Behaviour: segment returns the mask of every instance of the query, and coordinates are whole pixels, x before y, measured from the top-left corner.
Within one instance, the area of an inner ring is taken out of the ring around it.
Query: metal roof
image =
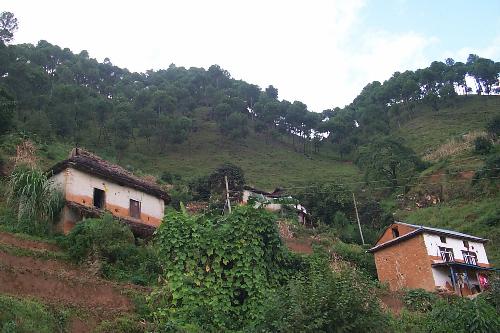
[[[450,230],[438,228],[424,226],[420,225],[416,225],[402,222],[395,222],[395,223],[412,227],[418,229],[422,229],[430,233],[446,234],[458,237],[459,238],[466,238],[472,240],[476,240],[479,242],[485,242],[488,240],[483,238],[482,238],[463,233],[458,232]]]
[[[395,224],[405,225],[415,229],[415,230],[377,245],[368,250],[367,252],[374,252],[405,240],[413,237],[419,234],[427,232],[428,233],[440,235],[445,235],[478,242],[483,243],[489,241],[486,239],[458,232],[444,229],[429,227],[401,222],[396,221],[385,229],[377,242],[377,243],[388,228]]]

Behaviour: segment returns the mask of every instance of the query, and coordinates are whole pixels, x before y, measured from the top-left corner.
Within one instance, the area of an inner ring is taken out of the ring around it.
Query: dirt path
[[[284,239],[284,241],[287,247],[292,251],[296,253],[307,254],[313,254],[312,241],[308,239],[302,239],[292,238],[290,239]]]
[[[9,233],[0,231],[0,243],[25,249],[32,250],[43,250],[55,252],[60,252],[60,248],[55,245],[47,243],[37,241],[29,240],[21,238]]]
[[[83,317],[71,318],[70,332],[90,332],[102,319],[109,319],[121,314],[133,311],[133,303],[120,291],[129,290],[138,290],[134,285],[120,284],[104,280],[93,275],[84,269],[63,261],[47,260],[41,258],[25,256],[18,256],[4,252],[0,248],[0,293],[20,297],[33,297],[44,303],[59,306],[66,306],[81,309],[87,314]],[[7,233],[0,232],[0,243],[14,247],[36,251],[59,251],[58,247],[46,243],[23,239]]]

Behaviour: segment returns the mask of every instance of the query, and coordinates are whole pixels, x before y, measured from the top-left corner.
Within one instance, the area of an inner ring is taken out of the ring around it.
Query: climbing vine
[[[165,286],[152,295],[151,301],[155,303],[155,316],[157,321],[165,325],[181,325],[198,320],[198,325],[206,330],[235,329],[261,316],[260,310],[269,290],[277,286],[284,273],[284,264],[288,257],[281,243],[273,215],[262,209],[257,209],[248,206],[236,208],[231,215],[213,217],[188,215],[184,212],[171,212],[167,214],[155,237],[164,271]]]

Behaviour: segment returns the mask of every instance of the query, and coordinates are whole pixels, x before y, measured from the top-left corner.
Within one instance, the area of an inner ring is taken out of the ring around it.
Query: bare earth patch
[[[144,290],[141,288],[127,284],[121,284],[101,279],[85,269],[63,261],[49,260],[26,256],[18,256],[0,251],[0,293],[13,296],[34,298],[45,304],[80,309],[82,314],[70,318],[69,332],[89,332],[98,325],[100,321],[113,318],[122,314],[134,311],[134,307],[130,299],[121,292],[125,290]],[[40,242],[23,239],[7,233],[1,232],[0,237],[0,243],[25,249],[37,251],[46,251],[59,250],[56,246]]]

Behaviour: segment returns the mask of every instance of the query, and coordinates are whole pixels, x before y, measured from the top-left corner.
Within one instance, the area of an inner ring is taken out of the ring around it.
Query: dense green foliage
[[[361,148],[356,162],[365,172],[365,180],[375,187],[389,186],[394,189],[399,186],[410,183],[412,178],[420,171],[425,169],[425,165],[410,148],[403,146],[402,139],[384,139],[382,140],[376,140],[370,144]]]
[[[20,332],[27,333],[44,333],[63,332],[66,328],[67,314],[59,311],[53,310],[35,301],[24,299],[20,300],[10,296],[0,295],[0,331],[3,333],[16,333]]]
[[[261,316],[261,306],[265,300],[267,291],[277,285],[279,281],[286,277],[284,266],[287,257],[278,234],[274,216],[262,209],[257,210],[250,207],[237,207],[231,215],[208,218],[204,216],[190,216],[182,212],[172,212],[167,214],[155,237],[155,243],[159,251],[159,255],[165,274],[167,292],[160,295],[170,298],[156,309],[156,318],[165,325],[181,326],[189,323],[197,325],[205,330],[235,329]]]
[[[101,265],[99,273],[105,277],[120,280],[127,280],[140,285],[154,283],[159,275],[161,274],[161,270],[155,250],[149,246],[137,246],[134,242],[134,236],[128,227],[121,223],[113,219],[112,215],[106,215],[102,218],[96,219],[88,219],[83,222],[76,225],[65,239],[64,244],[71,259],[77,262],[90,261],[97,262]]]
[[[477,138],[476,138],[474,142],[474,148],[475,152],[479,154],[486,155],[490,153],[493,148],[493,145],[489,139],[485,137],[481,136]]]
[[[386,324],[387,318],[381,311],[377,298],[370,291],[374,286],[372,282],[364,276],[362,272],[354,270],[336,272],[332,271],[326,258],[320,255],[315,255],[308,260],[308,268],[291,278],[285,286],[272,293],[269,301],[265,303],[264,308],[265,318],[256,327],[256,332],[370,332],[384,332],[387,328]]]
[[[407,309],[414,311],[430,311],[435,303],[439,300],[437,295],[426,291],[422,289],[412,289],[414,290],[409,290],[404,294],[403,299],[405,305]]]
[[[496,310],[482,298],[477,298],[473,300],[469,300],[464,298],[455,297],[448,301],[444,300],[440,300],[434,304],[425,321],[425,326],[426,332],[438,333],[445,332],[476,333],[496,332],[500,331],[500,319]]]

